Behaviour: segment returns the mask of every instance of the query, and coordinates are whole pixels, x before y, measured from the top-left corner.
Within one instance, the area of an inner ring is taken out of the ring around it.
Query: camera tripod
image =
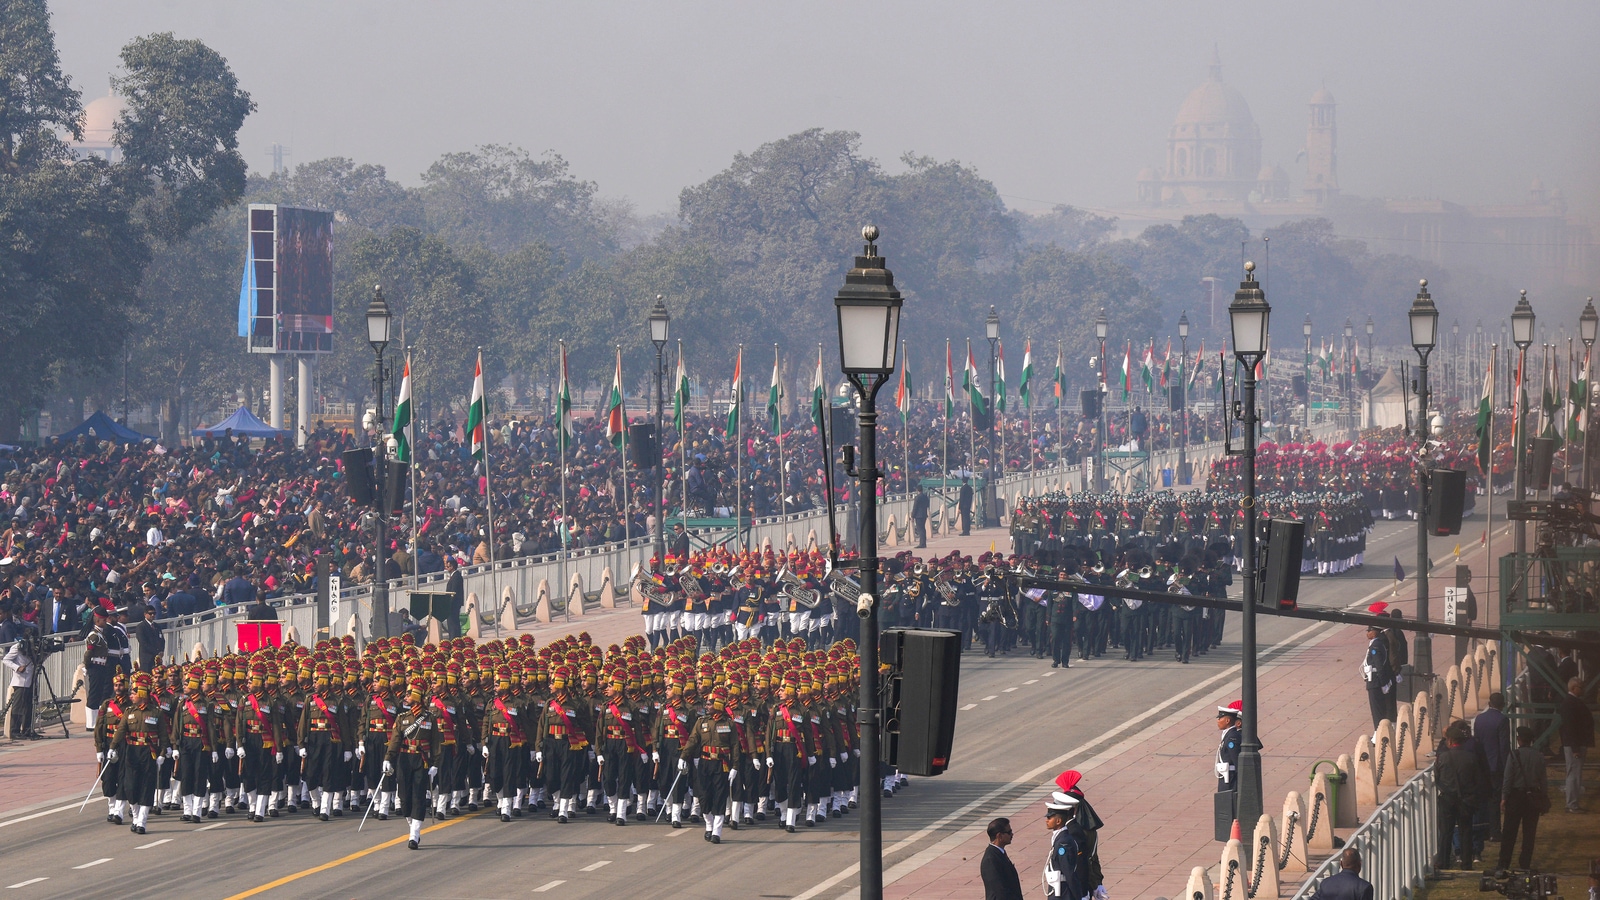
[[[35,675],[28,690],[28,720],[18,737],[41,738],[40,725],[55,723],[60,725],[64,738],[71,738],[68,724],[70,706],[78,701],[74,697],[62,698],[57,694],[41,659],[35,661],[35,654],[39,649],[36,644],[27,651]],[[19,695],[14,691],[0,710],[0,722],[6,721],[13,705]],[[49,693],[49,699],[41,702],[40,697],[41,682]],[[44,652],[37,655],[47,658],[50,653]],[[75,694],[78,686],[74,684],[73,693]]]

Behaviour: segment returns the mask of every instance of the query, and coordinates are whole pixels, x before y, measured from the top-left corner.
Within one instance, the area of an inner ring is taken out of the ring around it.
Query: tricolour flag
[[[1591,364],[1589,352],[1586,351],[1581,378],[1570,383],[1568,403],[1568,441],[1579,444],[1584,441],[1588,425],[1589,397],[1592,382],[1590,368]]]
[[[776,437],[782,433],[781,410],[782,391],[778,349],[775,344],[774,364],[767,403],[767,425],[770,434]]]
[[[896,391],[895,398],[896,407],[901,414],[903,421],[908,420],[910,405],[910,391],[908,387],[908,378],[907,374],[908,366],[903,358],[899,373],[899,380]]]
[[[606,431],[608,440],[619,450],[623,448],[626,438],[626,425],[625,396],[623,390],[620,347],[616,352],[616,359],[613,383],[607,403],[606,418]]]
[[[1064,401],[1065,391],[1065,375],[1063,365],[1063,347],[1058,341],[1058,352],[1053,379],[1053,390],[1056,408],[1060,409]]]
[[[1019,384],[1019,394],[1025,409],[1031,409],[1030,386],[1032,375],[1031,346],[1031,339],[1028,339],[1025,344],[1022,372]]]
[[[969,396],[969,402],[974,413],[981,413],[987,406],[984,395],[981,390],[975,360],[969,343],[963,379],[963,385]]]
[[[674,425],[680,435],[684,432],[686,424],[686,413],[690,398],[690,386],[683,359],[681,341],[678,347],[678,359],[674,385]]]
[[[1562,446],[1564,427],[1560,420],[1562,408],[1562,398],[1559,386],[1559,376],[1556,358],[1547,354],[1548,361],[1542,376],[1542,397],[1540,437],[1552,439],[1557,450]]]
[[[811,406],[811,415],[814,426],[819,434],[823,433],[826,427],[826,418],[828,408],[823,363],[822,348],[819,343],[817,361],[813,379]]]
[[[1486,370],[1482,393],[1478,407],[1475,431],[1478,440],[1477,457],[1481,472],[1486,480],[1490,475],[1492,444],[1494,374],[1494,356],[1490,355]]]
[[[996,345],[997,360],[996,377],[997,381],[994,387],[996,394],[995,408],[1000,413],[1006,413],[1007,388],[1004,367],[1003,342],[997,340]]]
[[[955,414],[953,359],[950,342],[947,337],[947,367],[945,377],[945,416],[947,420],[953,418]]]
[[[411,458],[411,439],[410,430],[413,416],[412,409],[412,391],[409,353],[404,363],[403,374],[394,414],[393,433],[396,443],[396,460],[407,464]]]
[[[557,400],[558,426],[560,446],[563,451],[570,448],[574,433],[572,413],[572,402],[569,377],[567,354],[564,343],[560,343],[560,375]]]
[[[738,350],[735,369],[731,385],[729,410],[725,435],[728,440],[736,439],[739,433],[740,406],[742,405],[742,344]]]
[[[1147,392],[1152,392],[1155,387],[1155,380],[1153,354],[1153,339],[1147,347],[1141,363],[1140,377],[1145,386]]]
[[[1121,389],[1124,400],[1127,400],[1131,393],[1132,381],[1131,342],[1125,345],[1125,352],[1122,367]]]
[[[486,409],[481,352],[477,359],[466,427],[471,455],[473,459],[482,460],[486,459],[486,434],[485,429]]]

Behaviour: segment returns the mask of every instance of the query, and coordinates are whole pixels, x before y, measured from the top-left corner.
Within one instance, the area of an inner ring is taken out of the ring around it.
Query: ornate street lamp
[[[1510,317],[1512,338],[1518,353],[1517,372],[1523,372],[1526,359],[1526,352],[1533,340],[1536,318],[1525,289],[1520,292],[1518,301]],[[1513,403],[1516,414],[1514,433],[1517,439],[1513,448],[1514,458],[1514,497],[1519,502],[1525,500],[1526,482],[1526,442],[1524,423],[1527,413],[1520,401],[1520,397],[1513,397]],[[1516,520],[1514,534],[1514,551],[1520,560],[1526,553],[1526,521]],[[1513,587],[1519,601],[1527,596],[1520,578]]]
[[[1190,326],[1185,310],[1180,315],[1178,325],[1181,347],[1179,381],[1180,441],[1179,472],[1179,483],[1185,485],[1193,483],[1186,454],[1187,444],[1187,406],[1186,349]]]
[[[1429,356],[1436,345],[1439,313],[1427,289],[1427,279],[1422,279],[1415,299],[1408,313],[1411,342],[1419,358],[1417,377],[1418,416],[1416,426],[1418,499],[1417,516],[1417,619],[1424,623],[1429,622],[1429,593],[1428,516],[1430,483],[1428,469],[1427,443],[1430,437],[1428,366]],[[1431,635],[1421,631],[1416,637],[1413,665],[1414,672],[1426,679],[1431,679]]]
[[[1104,456],[1107,425],[1106,400],[1107,395],[1106,378],[1106,342],[1109,324],[1105,309],[1101,307],[1094,322],[1094,330],[1099,343],[1099,376],[1096,388],[1099,394],[1099,412],[1095,425],[1095,444],[1093,460],[1093,479],[1092,490],[1097,493],[1106,491],[1105,461]]]
[[[669,338],[670,315],[663,301],[663,296],[658,294],[647,318],[648,331],[657,353],[655,379],[655,416],[654,423],[657,444],[655,457],[651,461],[655,472],[655,514],[656,528],[655,555],[660,565],[664,566],[666,556],[664,506],[664,465],[661,453],[663,429],[663,352]]]
[[[387,571],[388,522],[389,514],[386,484],[387,443],[383,437],[387,420],[384,397],[387,375],[384,359],[385,349],[391,338],[392,314],[382,294],[381,285],[375,285],[373,295],[365,314],[369,343],[375,351],[375,367],[373,381],[375,394],[373,464],[373,493],[374,521],[372,618],[369,634],[379,637],[389,637],[389,605]]]

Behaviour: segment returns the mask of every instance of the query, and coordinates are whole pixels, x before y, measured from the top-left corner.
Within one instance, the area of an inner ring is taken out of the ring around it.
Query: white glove
[[[211,760],[215,765],[220,761],[218,752],[212,750],[211,756]]]
[[[1109,893],[1103,884],[1094,889],[1092,896],[1093,896],[1094,900],[1109,900]]]
[[[245,749],[243,745],[239,745],[237,749],[236,753],[238,757],[242,759],[245,754]]]
[[[679,771],[687,771],[688,767],[687,761],[681,758],[678,761],[678,767]]]
[[[839,762],[848,764],[849,758],[849,754],[846,752],[841,752],[839,756]]]
[[[106,752],[97,752],[96,757],[97,763],[104,763],[106,760]]]
[[[1044,874],[1046,883],[1052,888],[1059,888],[1063,879],[1063,873],[1053,870],[1046,870]]]
[[[652,751],[650,754],[650,761],[656,763],[660,763],[660,756],[658,751]]]
[[[352,751],[346,750],[343,754],[343,758],[345,762],[350,762],[354,755]]]
[[[438,770],[437,766],[431,766],[428,770],[429,778],[433,779],[437,776]]]
[[[358,744],[354,752],[355,756],[359,759],[364,759],[365,751],[364,744]]]
[[[736,769],[729,772],[729,778],[728,778],[730,786],[734,784],[737,778],[738,773]]]
[[[482,755],[485,759],[489,758],[490,754],[490,749],[486,744],[482,748]]]
[[[1386,683],[1381,687],[1381,694],[1388,694],[1392,688],[1392,684]]]
[[[534,761],[538,763],[542,763],[543,759],[542,751],[535,751],[533,755]]]
[[[829,765],[830,763],[830,768],[837,768],[838,760],[830,756],[828,759]]]
[[[855,757],[858,758],[860,757],[860,748],[855,748],[852,752]]]
[[[769,756],[766,759],[766,763],[768,767],[774,766],[775,762],[773,758]]]
[[[114,748],[111,749],[106,752],[106,759],[111,762],[115,762],[118,758],[118,751]]]
[[[754,767],[757,771],[760,771],[762,767],[762,760],[758,757],[752,759],[752,763]]]
[[[593,761],[596,757],[596,753],[595,750],[591,748],[588,752],[589,759]]]
[[[603,754],[602,754],[595,757],[598,764],[603,766],[605,763],[605,758]]]
[[[640,755],[641,759],[641,762],[646,763],[650,762],[650,754],[645,752],[641,751]]]
[[[387,759],[383,761],[382,768],[383,774],[388,775],[393,773],[393,767],[392,762]]]
[[[1361,667],[1361,670],[1364,680],[1370,681],[1372,679],[1374,672],[1373,668],[1369,664],[1363,663]]]
[[[302,746],[298,748],[297,752],[299,757],[303,759],[307,758],[307,748]]]
[[[1218,778],[1226,779],[1228,777],[1229,767],[1226,762],[1216,762],[1214,765],[1215,772]]]
[[[283,758],[283,754],[281,751],[274,754],[274,759],[276,764],[282,764]]]
[[[226,758],[231,759],[235,758],[236,753],[235,748],[231,746],[226,746],[224,750]]]
[[[816,756],[807,756],[807,765],[814,765],[816,762]]]

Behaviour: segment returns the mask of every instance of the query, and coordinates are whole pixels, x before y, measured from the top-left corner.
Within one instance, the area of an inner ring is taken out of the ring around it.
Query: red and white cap
[[[1218,706],[1217,711],[1221,714],[1230,715],[1238,718],[1242,718],[1243,707],[1242,700],[1235,700],[1225,706]]]

